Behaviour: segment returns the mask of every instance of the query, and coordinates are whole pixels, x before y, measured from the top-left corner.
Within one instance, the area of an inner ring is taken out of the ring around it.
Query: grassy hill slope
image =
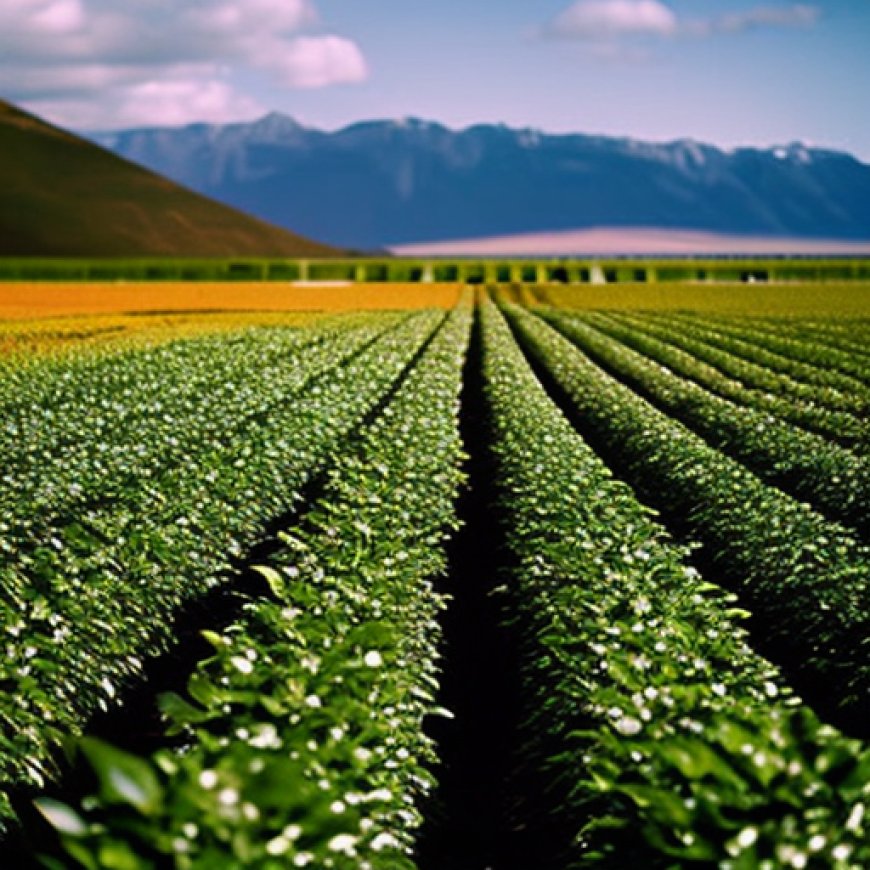
[[[339,251],[254,218],[188,190],[0,100],[0,255],[38,256],[331,256]]]

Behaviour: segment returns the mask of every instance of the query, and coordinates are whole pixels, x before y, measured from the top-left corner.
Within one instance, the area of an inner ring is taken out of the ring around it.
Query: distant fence
[[[587,284],[681,282],[753,282],[870,280],[870,258],[767,257],[763,258],[718,257],[696,258],[616,259],[446,259],[366,258],[342,259],[174,259],[0,258],[0,281],[257,281],[302,282],[331,281],[421,283],[425,282],[483,284]]]

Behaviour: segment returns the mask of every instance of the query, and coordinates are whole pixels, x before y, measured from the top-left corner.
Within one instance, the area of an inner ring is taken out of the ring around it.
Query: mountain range
[[[340,252],[259,220],[180,186],[6,102],[0,101],[0,256],[330,256]]]
[[[787,238],[870,240],[870,166],[846,153],[791,144],[783,147],[723,149],[689,140],[658,144],[629,139],[575,134],[558,135],[498,125],[479,125],[459,130],[417,119],[360,122],[333,132],[309,128],[282,114],[273,113],[251,123],[123,130],[88,135],[104,147],[193,189],[270,222],[343,247],[368,250],[411,243],[605,227],[648,228]]]

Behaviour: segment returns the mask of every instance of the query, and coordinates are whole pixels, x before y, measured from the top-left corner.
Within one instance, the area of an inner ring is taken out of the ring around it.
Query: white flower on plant
[[[808,847],[811,852],[818,852],[825,848],[827,841],[824,835],[816,834],[809,839]]]
[[[832,856],[835,860],[844,862],[847,861],[852,851],[851,847],[847,844],[839,844],[833,848],[831,852]]]
[[[300,661],[301,666],[306,670],[313,674],[318,672],[320,661],[319,657],[312,655],[304,655]]]
[[[863,803],[859,802],[853,806],[845,825],[846,830],[856,832],[861,825],[864,817],[865,807]]]
[[[376,650],[371,650],[366,653],[363,660],[366,666],[373,668],[379,667],[383,665],[383,659],[380,653]]]
[[[239,793],[237,789],[229,787],[227,787],[218,792],[218,802],[222,805],[227,807],[236,805],[239,800]]]
[[[382,832],[375,836],[371,843],[371,848],[375,851],[381,851],[385,849],[391,849],[398,848],[400,844],[397,838],[393,835],[386,832]]]
[[[248,744],[256,748],[266,749],[271,748],[275,749],[280,748],[281,743],[276,726],[271,723],[265,723],[259,727],[257,733],[249,739]]]
[[[642,728],[641,722],[636,718],[629,716],[623,716],[614,725],[615,729],[621,734],[625,736],[633,736],[639,733]]]
[[[212,770],[204,770],[199,774],[198,781],[201,787],[207,789],[212,789],[218,784],[218,775],[216,771]]]
[[[754,845],[758,838],[758,829],[753,826],[747,826],[741,830],[736,839],[739,846],[743,849],[747,849]]]
[[[355,855],[355,848],[359,838],[349,834],[338,834],[330,839],[327,845],[329,850],[335,852],[351,856]]]
[[[266,843],[265,850],[269,855],[275,856],[279,856],[290,850],[292,844],[290,840],[283,836],[279,836],[270,840]]]
[[[233,656],[230,660],[234,667],[241,673],[247,675],[253,672],[254,667],[251,661],[247,657],[239,656]]]

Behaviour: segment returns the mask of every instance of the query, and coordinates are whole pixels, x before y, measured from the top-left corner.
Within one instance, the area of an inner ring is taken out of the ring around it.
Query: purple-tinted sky
[[[311,125],[332,128],[360,119],[414,115],[459,127],[480,121],[661,140],[689,137],[725,146],[800,141],[848,150],[870,162],[870,0],[831,0],[801,3],[766,0],[502,0],[496,4],[453,0],[0,0],[0,95],[70,128],[89,129],[249,119],[275,109]]]

